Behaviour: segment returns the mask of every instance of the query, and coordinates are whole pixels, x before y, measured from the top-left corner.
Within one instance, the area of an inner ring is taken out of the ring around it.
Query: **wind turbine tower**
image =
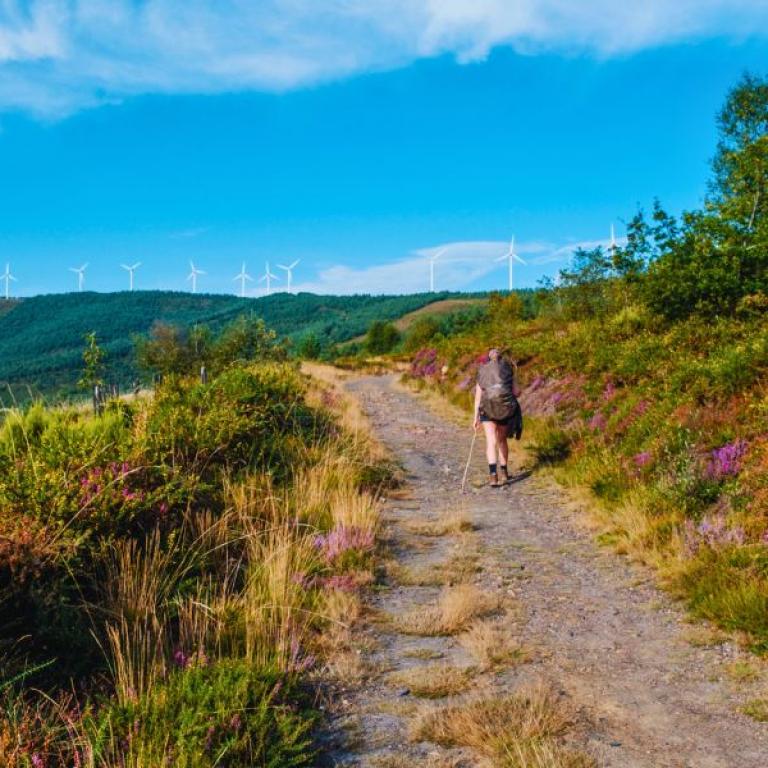
[[[259,278],[258,282],[266,282],[266,293],[268,296],[271,292],[271,280],[279,280],[280,278],[270,272],[269,262],[267,261],[264,275],[260,278]]]
[[[5,299],[6,301],[10,299],[10,281],[16,282],[17,280],[11,273],[9,264],[6,264],[5,272],[0,278],[5,281]]]
[[[278,267],[286,272],[287,277],[286,288],[287,292],[291,293],[292,279],[292,273],[294,268],[300,263],[300,259],[297,259],[287,266],[278,263]]]
[[[138,262],[130,266],[123,264],[120,266],[129,273],[129,289],[132,293],[134,289],[134,274],[137,269],[141,266],[141,262]]]
[[[253,279],[246,271],[246,265],[243,261],[240,273],[233,278],[234,281],[240,281],[240,297],[243,298],[245,297],[245,287],[246,281],[252,281]]]
[[[615,235],[615,228],[613,222],[611,225],[610,248],[611,258],[613,263],[615,263],[616,252],[617,248],[617,243]]]
[[[187,280],[191,280],[191,290],[193,294],[197,292],[197,277],[200,275],[205,275],[205,272],[195,267],[194,263],[191,260],[190,263],[191,273],[187,276]]]
[[[78,292],[82,292],[84,285],[84,277],[85,271],[88,266],[88,262],[77,268],[69,268],[69,272],[70,271],[78,275]]]
[[[435,264],[442,254],[444,253],[445,249],[441,249],[427,257],[429,262],[430,276],[430,292],[434,293],[435,289]]]
[[[511,293],[513,289],[514,281],[514,263],[515,261],[521,264],[526,265],[525,261],[519,257],[515,251],[515,240],[513,235],[507,253],[494,260],[498,262],[507,260],[508,266],[508,289]]]

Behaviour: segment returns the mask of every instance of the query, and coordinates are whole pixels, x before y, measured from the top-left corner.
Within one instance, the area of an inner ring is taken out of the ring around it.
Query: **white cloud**
[[[429,256],[439,253],[435,269],[436,291],[449,290],[456,291],[478,289],[476,284],[494,273],[498,273],[498,288],[506,287],[506,265],[495,260],[507,252],[508,241],[457,241],[418,249],[412,256],[383,264],[361,267],[336,265],[320,270],[316,278],[310,281],[295,281],[294,290],[323,294],[402,294],[428,291],[429,287]],[[516,252],[525,259],[527,265],[516,265],[516,282],[523,286],[531,286],[545,273],[554,271],[565,266],[577,248],[609,247],[609,239],[575,241],[562,244],[534,241],[516,243]],[[541,269],[547,265],[554,265],[552,270]],[[617,239],[618,244],[623,244],[624,239]]]
[[[237,90],[284,90],[356,74],[401,66],[419,58],[448,53],[463,62],[484,58],[495,46],[508,46],[525,55],[543,51],[611,56],[678,41],[714,36],[739,37],[768,34],[768,4],[763,0],[655,0],[623,4],[608,0],[367,0],[83,0],[0,0],[0,109],[16,108],[52,116],[140,93],[196,92],[207,93]]]

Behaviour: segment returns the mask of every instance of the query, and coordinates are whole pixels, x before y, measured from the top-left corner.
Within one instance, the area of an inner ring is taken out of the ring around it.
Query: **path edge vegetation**
[[[371,581],[379,522],[379,493],[394,482],[394,465],[371,439],[357,406],[329,382],[287,361],[278,341],[263,328],[237,322],[215,339],[215,362],[205,379],[168,369],[154,392],[112,400],[97,415],[82,407],[49,409],[38,403],[8,411],[0,427],[0,703],[0,753],[7,768],[52,768],[60,765],[149,768],[167,764],[195,768],[223,765],[314,766],[318,749],[319,701],[335,687],[339,658],[350,652],[354,616]],[[88,338],[86,368],[98,341]]]

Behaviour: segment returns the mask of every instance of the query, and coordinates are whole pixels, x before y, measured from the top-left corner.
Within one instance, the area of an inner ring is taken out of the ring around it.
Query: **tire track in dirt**
[[[385,511],[393,556],[399,568],[421,574],[474,547],[481,569],[471,578],[487,593],[514,600],[520,611],[507,611],[510,630],[518,634],[531,657],[527,663],[479,676],[472,685],[510,691],[527,681],[545,679],[564,692],[584,716],[575,740],[603,766],[622,768],[765,768],[768,764],[768,727],[739,713],[745,695],[726,679],[723,668],[740,654],[730,642],[697,648],[685,638],[690,629],[679,607],[652,585],[650,573],[599,547],[570,520],[563,495],[550,480],[533,475],[500,490],[472,488],[462,496],[459,487],[471,433],[427,407],[421,398],[396,386],[394,376],[359,378],[347,384],[348,390],[359,399],[378,437],[403,464],[408,476],[408,498],[388,499]],[[427,664],[428,653],[464,669],[472,666],[472,659],[453,637],[421,637],[403,634],[389,620],[372,621],[365,632],[369,649],[364,655],[373,672],[361,687],[348,691],[334,717],[334,728],[345,744],[334,752],[336,766],[479,765],[469,752],[409,741],[408,733],[417,706],[406,686],[397,686],[397,674]],[[430,606],[439,598],[440,586],[402,586],[393,581],[373,597],[373,615],[398,616]],[[426,537],[414,532],[414,524],[438,520],[448,510],[461,510],[476,525],[476,533],[463,536]],[[476,451],[471,472],[478,478],[486,476],[481,449]]]

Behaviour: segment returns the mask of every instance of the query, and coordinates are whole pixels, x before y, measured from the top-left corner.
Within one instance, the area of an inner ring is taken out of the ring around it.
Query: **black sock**
[[[489,473],[492,474],[496,474],[497,472],[497,464],[495,463],[489,463]]]

